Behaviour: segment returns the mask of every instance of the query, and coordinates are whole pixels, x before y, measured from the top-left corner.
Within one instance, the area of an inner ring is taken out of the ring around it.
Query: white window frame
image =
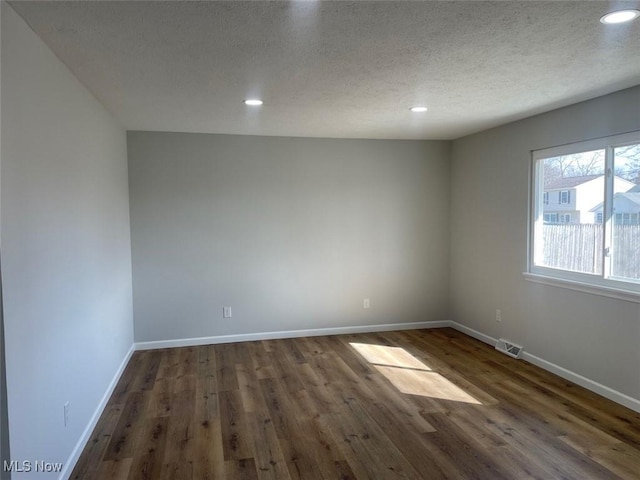
[[[559,204],[564,205],[569,205],[571,202],[571,191],[569,190],[564,190],[559,192]],[[566,200],[564,197],[566,194]]]
[[[603,257],[602,275],[569,271],[535,264],[536,250],[542,248],[541,239],[535,237],[541,234],[542,229],[536,229],[536,225],[542,226],[544,222],[544,206],[543,202],[544,190],[543,160],[553,157],[597,150],[605,150],[605,193],[603,213],[604,229],[603,250],[611,249],[611,233],[613,221],[612,203],[614,187],[614,148],[640,143],[640,131],[539,150],[532,151],[532,156],[530,177],[529,244],[527,259],[527,270],[524,274],[525,278],[530,281],[602,295],[640,303],[640,281],[613,277],[610,273],[610,256],[605,253]]]

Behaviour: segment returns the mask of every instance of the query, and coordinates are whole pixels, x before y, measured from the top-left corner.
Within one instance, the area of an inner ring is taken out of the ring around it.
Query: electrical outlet
[[[229,306],[225,307],[223,307],[223,318],[232,318],[232,308]]]
[[[502,323],[502,314],[500,309],[496,309],[496,315],[495,313],[496,322],[500,323],[501,321]]]
[[[363,301],[363,308],[365,309],[369,309],[370,307],[370,300],[369,298],[365,298]]]
[[[64,426],[67,427],[69,423],[69,418],[70,402],[67,401],[64,405],[63,409],[64,415]]]

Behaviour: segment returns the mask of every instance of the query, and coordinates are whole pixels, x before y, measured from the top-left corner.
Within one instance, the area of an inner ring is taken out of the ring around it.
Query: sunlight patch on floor
[[[434,371],[403,348],[390,346],[355,343],[349,343],[353,348],[391,382],[394,387],[404,394],[421,396],[445,400],[481,405],[480,402],[440,374]]]
[[[459,402],[474,404],[481,404],[480,402],[438,373],[431,371],[423,371],[390,367],[376,366],[376,369],[381,373],[402,393]]]
[[[353,348],[371,364],[391,366],[391,367],[410,368],[420,370],[432,370],[430,368],[403,348],[380,345],[376,345],[357,343],[349,343]]]

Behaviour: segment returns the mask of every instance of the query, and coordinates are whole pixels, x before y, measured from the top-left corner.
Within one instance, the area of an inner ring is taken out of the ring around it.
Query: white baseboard
[[[60,474],[59,480],[67,480],[70,476],[78,460],[90,438],[92,433],[106,406],[122,374],[135,350],[135,344],[133,344],[123,359],[92,416],[71,454],[65,463],[63,469]]]
[[[449,326],[454,329],[479,340],[490,345],[495,346],[497,339],[491,337],[471,328],[454,321],[449,321]]]
[[[351,326],[310,329],[267,332],[204,337],[144,342],[135,343],[136,350],[143,350],[215,344],[289,338],[346,334],[418,329],[442,328],[451,326],[451,321],[446,320],[442,321],[422,322]]]
[[[608,399],[640,413],[640,400],[631,397],[567,369],[527,352],[526,346],[521,358],[543,369],[583,387]],[[454,321],[450,321],[448,326],[490,345],[495,346],[497,339],[484,334]]]
[[[527,352],[525,351],[522,356],[523,359],[541,368],[557,375],[617,403],[640,413],[640,400],[634,398],[585,377]]]

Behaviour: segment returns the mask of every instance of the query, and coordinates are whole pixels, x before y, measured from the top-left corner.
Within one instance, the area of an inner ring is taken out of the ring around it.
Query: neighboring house
[[[640,188],[637,186],[626,192],[620,192],[615,194],[613,198],[613,213],[616,225],[636,225],[640,224]],[[591,210],[594,214],[596,223],[603,223],[603,212],[604,204],[601,202]]]
[[[597,213],[595,209],[604,197],[604,175],[585,175],[587,176],[565,177],[551,180],[546,183],[543,198],[543,217],[545,223],[597,223]],[[626,192],[639,186],[616,175],[614,179],[614,193],[621,193]]]

